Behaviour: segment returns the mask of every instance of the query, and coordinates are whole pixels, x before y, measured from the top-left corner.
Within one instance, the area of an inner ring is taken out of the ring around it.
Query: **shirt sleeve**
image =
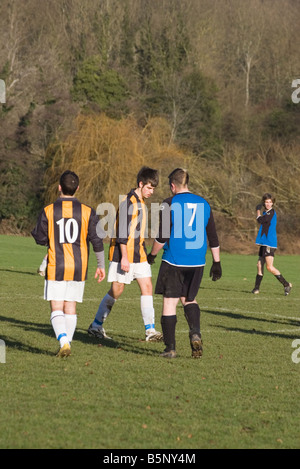
[[[217,233],[215,225],[214,216],[213,218],[213,213],[211,210],[210,215],[206,229],[207,236],[210,248],[215,248],[219,247],[219,242]]]
[[[101,229],[100,224],[98,224],[99,220],[98,216],[93,208],[92,210],[91,208],[91,213],[89,221],[88,230],[88,241],[92,244],[94,252],[100,252],[104,251],[103,240],[104,235]]]
[[[165,244],[170,238],[171,229],[172,223],[171,209],[172,197],[169,198],[164,200],[161,205],[160,207],[159,218],[159,226],[158,233],[155,239],[157,242],[161,244]]]
[[[133,210],[132,203],[129,197],[122,201],[119,207],[117,216],[116,237],[116,243],[123,244],[127,245],[129,237],[129,229],[132,219],[133,214]]]
[[[35,227],[32,231],[31,234],[35,240],[37,244],[45,246],[49,246],[48,229],[48,220],[44,209],[43,209],[38,218],[37,223]]]
[[[271,209],[270,211],[263,214],[258,217],[257,218],[257,222],[262,225],[267,224],[265,225],[269,225],[270,224],[275,212],[274,209]]]
[[[102,252],[95,252],[96,257],[97,261],[97,268],[101,268],[99,269],[105,268],[105,264],[104,251],[100,251]]]

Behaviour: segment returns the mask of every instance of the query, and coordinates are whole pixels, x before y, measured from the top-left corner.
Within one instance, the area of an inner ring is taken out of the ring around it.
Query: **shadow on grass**
[[[75,332],[74,337],[74,343],[79,341],[84,344],[93,344],[97,346],[100,344],[106,347],[118,350],[121,350],[135,354],[149,355],[153,356],[158,354],[158,351],[154,348],[156,343],[149,343],[145,341],[142,341],[135,337],[120,335],[121,334],[116,335],[116,339],[98,339],[89,335],[86,330],[77,328]],[[37,332],[50,338],[54,338],[54,333],[50,323],[35,323],[21,319],[17,319],[0,315],[0,322],[6,322],[21,329],[26,332]],[[12,337],[1,335],[1,339],[5,342],[6,346],[10,348],[14,348],[19,350],[37,354],[55,355],[54,351],[44,350],[35,346],[32,346]],[[147,344],[147,348],[143,347],[143,344]],[[141,346],[136,344],[141,343]],[[159,343],[163,345],[163,342]]]
[[[275,324],[287,326],[292,327],[300,328],[300,320],[293,319],[289,318],[271,319],[271,320],[251,315],[251,316],[245,314],[229,312],[209,310],[207,309],[202,309],[202,312],[217,316],[221,316],[232,319],[237,320],[250,320],[254,322]],[[295,334],[292,335],[274,331],[266,331],[255,329],[257,328],[248,329],[236,327],[232,327],[219,325],[215,325],[214,327],[225,330],[229,332],[238,332],[248,334],[254,334],[266,336],[271,337],[277,337],[287,339],[294,339],[295,337],[300,335],[300,332],[295,330]]]
[[[1,268],[0,271],[1,272],[6,272],[16,274],[16,273],[18,274],[27,275],[38,276],[37,272],[22,271],[18,270],[10,269],[5,269]]]
[[[54,352],[50,350],[46,350],[26,344],[9,337],[1,336],[1,339],[5,341],[5,346],[9,349],[16,349],[19,351],[24,352],[28,352],[34,354],[43,355],[54,356],[55,354]]]
[[[229,332],[238,332],[246,334],[255,335],[253,334],[268,337],[274,337],[286,339],[293,340],[298,337],[300,337],[300,333],[299,331],[293,335],[289,334],[281,333],[274,331],[275,332],[269,331],[265,331],[253,329],[245,329],[229,327],[219,326],[215,327],[220,328]]]
[[[81,329],[77,329],[74,336],[74,340],[79,341],[86,344],[91,344],[99,345],[110,348],[121,350],[135,354],[149,355],[153,356],[158,354],[160,352],[156,349],[154,349],[156,343],[146,342],[134,337],[116,334],[116,338],[108,339],[99,339],[95,337],[88,335],[87,331]],[[143,344],[147,345],[148,348],[143,347],[142,343]],[[163,341],[157,344],[163,345]],[[136,345],[140,342],[141,346]]]

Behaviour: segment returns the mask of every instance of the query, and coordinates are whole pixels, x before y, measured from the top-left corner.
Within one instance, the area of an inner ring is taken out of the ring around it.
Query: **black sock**
[[[255,289],[259,290],[261,282],[263,278],[263,275],[261,275],[257,274],[256,276],[255,285]]]
[[[191,338],[193,334],[197,334],[201,336],[200,331],[200,309],[198,304],[196,303],[191,303],[185,306],[184,305],[184,309],[185,317],[188,323],[189,327],[189,332],[190,338]]]
[[[284,287],[289,286],[289,281],[288,283],[280,273],[279,275],[275,275],[275,276],[279,281],[279,282],[283,284]]]
[[[175,333],[177,318],[176,314],[171,316],[162,316],[161,319],[161,323],[163,335],[164,342],[166,347],[165,351],[175,350],[176,341],[175,340]]]

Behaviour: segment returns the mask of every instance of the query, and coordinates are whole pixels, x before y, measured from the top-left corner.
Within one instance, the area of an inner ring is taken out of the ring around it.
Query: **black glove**
[[[263,206],[262,204],[258,204],[256,207],[256,210],[261,210]]]
[[[210,270],[210,277],[212,277],[212,280],[215,281],[221,278],[222,274],[221,262],[216,262],[214,261]]]
[[[149,265],[150,263],[150,265],[154,264],[156,256],[157,255],[152,255],[150,252],[147,256],[147,261]]]

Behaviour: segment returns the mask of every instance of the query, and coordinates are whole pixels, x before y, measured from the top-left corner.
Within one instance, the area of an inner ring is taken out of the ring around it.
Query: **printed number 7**
[[[195,218],[197,208],[197,204],[195,203],[187,203],[187,208],[192,210],[192,215],[191,217],[188,225],[189,227],[192,226]]]

